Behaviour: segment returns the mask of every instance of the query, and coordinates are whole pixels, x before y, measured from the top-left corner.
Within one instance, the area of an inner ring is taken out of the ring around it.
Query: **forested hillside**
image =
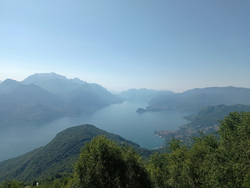
[[[130,141],[126,140],[118,135],[112,134],[97,128],[92,125],[82,125],[70,128],[69,128],[57,134],[57,135],[50,143],[43,147],[34,150],[26,154],[19,157],[7,160],[0,163],[0,181],[14,178],[21,181],[31,181],[37,179],[47,178],[58,174],[63,172],[68,173],[73,171],[73,166],[79,156],[81,148],[86,143],[90,141],[95,137],[99,135],[105,135],[109,139],[116,142],[120,145],[127,144],[134,147],[137,151],[143,155],[147,156],[152,153],[145,149],[140,148],[138,145]]]

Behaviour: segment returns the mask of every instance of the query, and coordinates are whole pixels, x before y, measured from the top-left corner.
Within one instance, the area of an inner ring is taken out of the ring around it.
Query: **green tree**
[[[151,178],[156,188],[175,187],[191,187],[189,186],[188,175],[188,159],[189,155],[188,154],[188,150],[186,146],[181,146],[181,141],[173,138],[171,142],[169,142],[169,147],[172,152],[168,154],[169,153],[164,153],[160,154],[156,153],[150,157],[149,161],[148,168],[150,172]]]
[[[152,155],[148,163],[148,167],[153,183],[156,188],[174,187],[183,188],[189,187],[196,188],[204,187],[209,188],[219,187],[232,188],[250,187],[250,112],[235,112],[228,114],[230,115],[220,122],[221,126],[218,132],[221,135],[218,141],[216,135],[207,135],[201,134],[201,137],[194,138],[194,142],[190,149],[181,145],[181,141],[173,138],[169,145],[171,153],[156,154]]]
[[[145,187],[151,187],[150,179],[145,167],[140,156],[131,148],[127,147],[120,147],[114,142],[107,139],[103,136],[99,136],[101,137],[94,138],[90,143],[86,144],[83,148],[78,161],[75,166],[75,180],[72,187],[83,188],[122,188],[131,187],[129,188],[138,187],[136,188]]]
[[[0,188],[23,188],[24,187],[23,183],[19,182],[15,180],[7,180],[5,181],[0,184]]]
[[[208,177],[210,173],[210,170],[213,164],[214,153],[216,153],[218,149],[219,145],[219,144],[216,138],[213,134],[207,135],[201,134],[201,136],[199,137],[194,138],[194,143],[193,145],[188,152],[189,154],[188,158],[189,164],[188,169],[189,167],[188,175],[189,183],[190,187],[213,187],[213,185],[211,185],[211,181]]]
[[[160,188],[169,187],[169,183],[170,175],[171,175],[169,171],[170,160],[169,155],[168,153],[164,153],[158,154],[160,153],[154,153],[150,158],[148,164],[148,170],[150,173],[151,178],[155,188]]]
[[[189,186],[188,175],[188,167],[189,163],[188,159],[189,155],[188,154],[188,150],[186,146],[182,146],[178,148],[171,152],[169,158],[170,158],[169,169],[170,174],[169,185],[172,187],[191,187]]]
[[[248,181],[249,177],[250,167],[250,112],[242,112],[240,113],[236,112],[232,112],[225,119],[220,122],[221,126],[219,130],[220,138],[220,146],[218,150],[215,155],[214,161],[215,163],[211,171],[214,174],[209,178],[214,182],[216,186],[225,187],[242,187],[244,183]]]

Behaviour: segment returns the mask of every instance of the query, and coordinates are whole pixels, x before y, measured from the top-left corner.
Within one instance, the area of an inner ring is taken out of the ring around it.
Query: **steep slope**
[[[57,135],[50,143],[43,147],[34,150],[26,154],[19,157],[4,161],[0,163],[0,182],[6,179],[17,179],[17,180],[29,182],[43,178],[50,177],[59,173],[64,172],[72,172],[74,163],[78,159],[80,152],[81,148],[85,143],[90,141],[94,137],[100,135],[104,135],[108,138],[120,144],[126,143],[132,146],[141,153],[148,156],[151,152],[145,149],[141,149],[138,145],[119,136],[99,129],[92,125],[82,125],[80,126],[72,127],[65,130],[57,134]]]
[[[195,89],[187,91],[182,93],[171,95],[167,95],[160,97],[155,98],[150,101],[147,109],[148,111],[161,110],[181,110],[198,111],[203,108],[209,105],[217,105],[221,104],[228,105],[241,104],[250,105],[250,89],[246,88],[228,87],[210,87],[212,88]]]
[[[87,85],[87,83],[78,79],[67,79],[65,76],[59,75],[55,73],[37,73],[35,74],[30,76],[22,81],[23,84],[34,84],[43,88],[52,93],[63,96],[71,91],[76,89],[82,86],[83,85]]]
[[[0,82],[0,94],[4,94],[12,92],[13,90],[17,88],[17,87],[23,85],[19,82],[11,79],[7,79],[3,82]]]
[[[225,106],[227,105],[208,106],[199,111],[200,112],[196,115],[192,115],[184,117],[186,119],[189,121],[191,121],[185,126],[192,127],[202,127],[206,128],[208,126],[212,126],[216,124],[218,125],[220,123],[217,121],[224,119],[226,115],[227,116],[228,116],[230,112],[234,112],[235,111],[239,112],[244,111],[250,111],[250,105],[245,105],[235,104],[237,105]]]
[[[67,79],[66,77],[52,73],[44,73],[42,74],[35,74],[20,82],[14,80],[8,79],[0,84],[0,122],[8,124],[16,124],[20,122],[35,122],[36,124],[40,122],[46,122],[65,115],[79,115],[91,112],[94,110],[116,103],[122,102],[123,101],[108,91],[108,90],[97,84],[90,84],[78,79]]]
[[[55,73],[39,73],[32,75],[22,81],[22,83],[29,84],[34,84],[39,86],[47,90],[52,93],[59,95],[63,97],[65,101],[65,109],[67,114],[72,115],[77,115],[91,111],[100,108],[104,107],[111,104],[119,103],[123,101],[117,97],[109,92],[108,90],[101,86],[97,84],[88,83],[81,80],[77,78],[73,79],[67,79],[66,77],[59,75]]]
[[[78,88],[69,92],[68,94],[64,96],[66,103],[66,109],[68,114],[74,114],[72,115],[78,114],[85,113],[107,106],[111,104],[118,103],[122,102],[122,100],[110,93],[108,90],[97,84],[85,84],[83,85],[82,85]]]
[[[27,122],[32,121],[44,121],[53,119],[62,115],[63,113],[62,109],[64,105],[63,100],[59,97],[33,84],[25,85],[13,80],[7,80],[0,84],[0,107],[1,105],[0,114],[0,121],[3,123],[7,123],[17,121]]]

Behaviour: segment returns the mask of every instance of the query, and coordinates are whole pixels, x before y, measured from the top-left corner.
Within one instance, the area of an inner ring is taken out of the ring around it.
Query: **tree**
[[[211,185],[211,180],[209,176],[211,172],[211,168],[213,164],[214,153],[216,153],[218,149],[219,145],[215,135],[211,134],[210,135],[206,135],[201,133],[200,137],[198,137],[194,138],[194,143],[192,147],[190,148],[189,153],[189,167],[188,165],[189,171],[188,170],[189,181],[190,187],[213,187],[215,186]]]
[[[219,131],[220,137],[218,141],[216,135],[207,135],[203,134],[199,137],[194,138],[194,142],[190,149],[182,145],[180,140],[174,139],[168,144],[172,153],[155,154],[151,156],[148,166],[153,183],[156,188],[175,187],[185,188],[186,187],[198,188],[203,187],[209,188],[220,187],[235,188],[250,187],[250,112],[235,112],[228,114],[230,115],[220,122],[221,124]]]
[[[114,142],[107,139],[103,136],[101,136],[94,139],[83,147],[78,161],[75,166],[75,180],[72,187],[85,188],[124,188],[131,187],[129,188],[138,187],[136,188],[145,187],[151,187],[151,184],[149,176],[143,163],[141,158],[133,149],[126,146],[124,147],[119,146]]]
[[[169,142],[169,147],[172,152],[168,154],[169,153],[162,153],[160,154],[156,153],[152,155],[149,161],[148,168],[150,172],[151,177],[155,187],[157,188],[174,187],[190,187],[189,185],[188,174],[188,163],[189,159],[188,150],[186,146],[181,146],[181,141],[177,139],[173,138],[171,142]]]
[[[218,151],[216,152],[214,160],[215,164],[211,170],[214,174],[210,177],[215,183],[216,181],[216,186],[233,187],[242,187],[245,182],[249,181],[250,163],[250,112],[242,112],[240,113],[236,112],[232,112],[225,119],[220,122],[221,124],[219,131],[220,137],[220,145]]]
[[[148,164],[148,170],[150,173],[151,178],[155,188],[159,188],[170,187],[169,184],[170,175],[171,175],[169,171],[170,160],[169,155],[168,153],[154,153],[150,158]]]
[[[0,188],[23,188],[24,187],[23,183],[21,183],[15,180],[7,180],[5,181],[0,184]]]

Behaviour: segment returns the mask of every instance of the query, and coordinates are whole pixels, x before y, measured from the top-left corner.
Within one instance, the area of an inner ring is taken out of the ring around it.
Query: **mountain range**
[[[198,111],[207,106],[224,104],[225,105],[232,105],[239,104],[250,105],[250,89],[246,88],[233,87],[212,87],[196,89],[189,90],[182,93],[177,93],[170,95],[169,94],[151,99],[149,102],[149,106],[146,107],[145,111],[151,111],[172,110],[181,110],[198,112]]]
[[[32,75],[20,82],[14,80],[8,79],[4,81],[0,84],[0,121],[3,123],[10,124],[13,122],[31,122],[48,121],[59,117],[68,115],[70,116],[84,114],[109,105],[122,102],[120,98],[111,93],[103,87],[97,84],[89,83],[77,79],[67,79],[66,77],[52,73],[41,73]]]
[[[118,135],[113,134],[97,128],[95,126],[86,124],[69,128],[57,134],[55,138],[45,146],[36,149],[21,156],[1,162],[0,165],[0,182],[9,179],[15,179],[19,181],[28,182],[51,177],[61,173],[69,173],[73,171],[73,166],[76,161],[79,157],[82,146],[93,138],[100,135],[105,135],[105,137],[114,141],[120,145],[125,144],[131,146],[143,156],[148,156],[153,153],[148,150],[142,148],[137,144],[123,138]]]
[[[122,92],[117,95],[112,94],[106,89],[100,85],[93,83],[88,83],[77,78],[73,79],[68,79],[64,76],[53,73],[37,73],[32,75],[20,82],[14,80],[8,79],[0,83],[0,121],[4,124],[16,124],[16,122],[23,122],[27,123],[31,122],[42,123],[64,116],[74,116],[89,113],[111,104],[120,103],[124,100],[137,101],[148,101],[148,106],[144,109],[140,108],[136,111],[139,112],[169,110],[190,111],[196,112],[209,105],[218,105],[222,104],[227,105],[241,104],[250,105],[250,89],[246,88],[228,87],[212,87],[188,90],[182,93],[176,93],[166,90],[159,91],[148,89],[132,89]]]

